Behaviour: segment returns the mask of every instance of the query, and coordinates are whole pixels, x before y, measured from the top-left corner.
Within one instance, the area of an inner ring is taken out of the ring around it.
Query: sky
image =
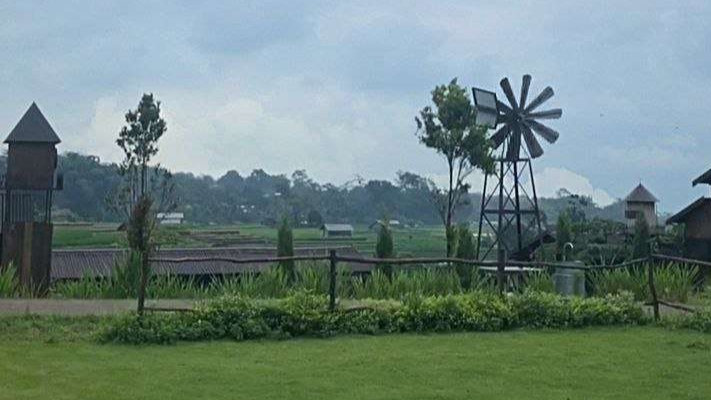
[[[674,212],[709,190],[691,187],[691,180],[711,167],[711,23],[711,2],[707,1],[420,1],[126,1],[0,1],[0,136],[9,133],[31,102],[36,101],[63,141],[59,149],[97,155],[104,161],[119,161],[122,155],[114,143],[128,109],[135,108],[143,92],[152,92],[160,99],[169,130],[162,140],[158,160],[172,170],[219,176],[232,168],[244,175],[256,168],[285,175],[302,168],[319,182],[343,183],[359,176],[368,179],[394,179],[398,170],[417,172],[442,182],[446,172],[443,160],[416,140],[414,115],[430,102],[430,90],[457,77],[461,84],[497,90],[500,78],[509,77],[518,92],[523,73],[533,75],[532,93],[551,85],[557,94],[545,106],[563,108],[563,117],[549,124],[561,133],[558,143],[544,146],[545,154],[533,163],[539,195],[553,196],[559,188],[591,196],[602,205],[623,197],[641,181],[660,199],[660,210]],[[480,190],[482,177],[472,176],[473,191]]]

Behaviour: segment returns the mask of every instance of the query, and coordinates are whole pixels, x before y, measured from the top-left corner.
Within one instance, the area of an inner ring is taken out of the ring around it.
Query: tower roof
[[[711,185],[711,169],[710,169],[692,181],[692,186],[695,186],[699,184],[707,184]]]
[[[56,144],[62,142],[59,138],[47,120],[41,112],[36,104],[33,102],[29,108],[5,140],[5,143],[18,143],[22,142],[39,143],[45,143]]]
[[[655,203],[659,200],[647,189],[640,183],[640,184],[631,191],[625,199],[626,202],[651,203]]]

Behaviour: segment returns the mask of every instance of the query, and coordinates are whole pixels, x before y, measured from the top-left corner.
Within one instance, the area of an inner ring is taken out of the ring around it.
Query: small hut
[[[347,224],[337,224],[327,223],[322,225],[321,229],[323,232],[323,236],[328,238],[339,237],[352,237],[354,229],[351,225]]]
[[[631,191],[625,199],[625,217],[628,227],[630,228],[634,227],[635,222],[639,215],[642,215],[646,220],[651,229],[655,229],[658,224],[656,210],[656,204],[658,200],[649,190],[640,183],[640,184]]]
[[[701,197],[665,221],[668,224],[684,224],[684,256],[691,258],[705,260],[711,260],[711,198],[705,197]],[[711,169],[692,181],[692,187],[701,184],[711,185]]]

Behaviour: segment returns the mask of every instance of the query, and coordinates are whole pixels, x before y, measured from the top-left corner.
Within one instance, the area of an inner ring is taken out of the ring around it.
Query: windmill
[[[540,106],[554,96],[554,90],[549,86],[528,103],[531,75],[523,75],[520,96],[517,101],[508,78],[501,79],[500,85],[509,105],[497,100],[496,93],[476,88],[472,89],[477,112],[477,124],[497,129],[490,139],[496,155],[496,171],[485,175],[477,242],[477,257],[482,259],[487,258],[495,248],[500,259],[505,255],[514,259],[527,259],[544,239],[532,167],[532,160],[541,156],[544,152],[538,137],[552,144],[558,139],[559,133],[538,121],[549,119],[559,119],[562,114],[562,109],[538,110]],[[485,225],[495,233],[491,242],[482,246],[482,235]]]

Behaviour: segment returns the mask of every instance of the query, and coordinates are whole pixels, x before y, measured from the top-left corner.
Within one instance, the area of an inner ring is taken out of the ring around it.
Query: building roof
[[[183,219],[184,217],[184,213],[180,212],[176,212],[172,213],[158,213],[155,218],[162,219]]]
[[[34,101],[29,108],[5,140],[5,143],[18,143],[23,142],[28,143],[45,143],[56,144],[62,142],[59,138],[47,120],[41,112]]]
[[[686,222],[688,216],[696,210],[709,204],[711,204],[711,198],[701,197],[674,215],[667,219],[666,224],[682,223]]]
[[[337,224],[327,223],[322,225],[321,230],[325,230],[330,232],[347,231],[351,231],[351,232],[355,229],[349,224]]]
[[[711,185],[711,169],[708,170],[701,175],[692,181],[692,186],[695,186],[699,184],[707,184]]]
[[[651,203],[655,203],[659,200],[647,189],[640,183],[640,184],[631,191],[625,199],[626,202]]]
[[[79,279],[85,277],[104,277],[113,275],[117,265],[128,255],[127,249],[68,249],[52,251],[51,274],[51,280],[72,279]],[[272,264],[259,263],[237,264],[221,261],[207,261],[205,262],[173,263],[166,262],[154,263],[152,273],[159,275],[171,274],[185,276],[208,275],[229,275],[247,272],[256,272],[268,267]],[[234,247],[226,248],[162,249],[157,252],[156,258],[200,258],[215,257],[245,259],[276,256],[276,249],[272,247]],[[327,255],[329,250],[335,250],[342,256],[361,257],[360,253],[354,248],[350,246],[339,247],[306,247],[294,249],[295,255]],[[367,264],[355,263],[349,263],[352,272],[363,272],[368,271],[373,267]]]

